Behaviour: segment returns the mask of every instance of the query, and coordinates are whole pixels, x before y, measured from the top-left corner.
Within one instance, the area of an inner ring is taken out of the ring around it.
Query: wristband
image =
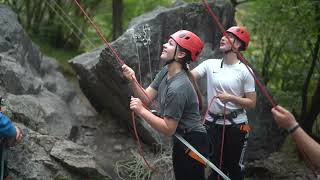
[[[289,129],[288,130],[289,134],[291,134],[301,126],[297,123],[297,124]]]

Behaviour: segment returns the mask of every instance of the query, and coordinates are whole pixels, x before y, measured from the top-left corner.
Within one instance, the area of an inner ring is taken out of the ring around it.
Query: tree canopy
[[[269,0],[267,1],[248,1],[244,8],[239,8],[239,20],[249,29],[252,38],[249,52],[246,55],[258,70],[262,77],[263,81],[273,93],[276,99],[279,103],[290,107],[306,131],[310,134],[320,112],[320,67],[319,63],[320,27],[320,2],[315,0],[287,0]]]
[[[237,7],[237,16],[239,22],[247,27],[251,35],[249,50],[244,54],[258,72],[264,84],[271,90],[272,94],[278,103],[288,107],[295,113],[297,118],[309,134],[315,126],[320,111],[320,62],[319,58],[320,34],[320,2],[315,0],[230,0],[232,4]],[[71,51],[83,52],[104,44],[96,32],[88,23],[79,9],[72,0],[0,0],[0,2],[9,5],[18,15],[19,20],[34,41],[43,42],[55,48]],[[169,6],[174,0],[92,0],[78,0],[94,20],[106,38],[110,41],[120,35],[127,27],[131,19],[158,6]]]

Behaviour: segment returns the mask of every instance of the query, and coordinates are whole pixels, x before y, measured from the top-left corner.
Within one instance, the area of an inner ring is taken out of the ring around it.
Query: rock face
[[[17,20],[16,16],[9,8],[0,5],[0,94],[7,99],[7,106],[10,117],[23,133],[23,141],[9,151],[8,156],[9,161],[8,165],[11,175],[16,179],[89,179],[96,176],[102,179],[117,179],[114,169],[116,162],[130,155],[131,149],[137,148],[128,132],[128,127],[132,127],[131,114],[128,106],[131,93],[128,83],[121,75],[120,66],[108,49],[100,48],[79,56],[70,61],[77,74],[81,88],[86,98],[75,85],[66,80],[59,70],[57,62],[53,59],[42,55],[37,46],[33,44]],[[191,4],[180,3],[171,8],[159,8],[152,12],[141,16],[132,21],[128,30],[112,44],[121,59],[136,71],[138,80],[144,87],[148,85],[163,65],[159,60],[162,44],[167,41],[167,37],[178,30],[183,29],[191,30],[200,36],[205,42],[205,48],[201,55],[199,63],[207,58],[220,57],[217,49],[221,34],[217,26],[201,4],[197,3]],[[262,121],[253,113],[252,120],[254,124],[253,137],[257,140],[249,156],[253,158],[256,150],[271,146],[270,151],[274,150],[275,144],[266,127],[274,128],[269,118]],[[165,138],[156,132],[144,121],[137,120],[137,128],[142,141],[147,144],[166,144],[171,139]],[[231,4],[218,0],[211,5],[226,29],[234,23],[234,11]],[[259,159],[265,152],[261,150],[261,154],[252,159]]]
[[[120,37],[116,41],[112,42],[112,46],[119,56],[124,62],[135,70],[137,79],[146,88],[152,81],[158,71],[162,68],[163,64],[159,59],[162,49],[162,45],[168,40],[168,36],[181,29],[186,29],[194,32],[210,46],[216,48],[221,36],[217,27],[212,19],[206,11],[203,5],[199,3],[187,4],[183,3],[173,8],[160,8],[150,13],[140,16],[132,21],[128,30]],[[70,61],[78,76],[81,88],[92,104],[98,111],[108,110],[115,118],[131,124],[130,120],[131,116],[129,109],[129,100],[131,95],[130,87],[127,82],[122,76],[121,65],[109,49],[101,48],[79,56]],[[214,11],[219,12],[219,17],[223,22],[225,27],[231,26],[234,22],[232,6],[228,3],[221,2],[211,6],[213,6]],[[157,133],[146,124],[142,124],[138,121],[140,129],[138,128],[139,134],[143,134],[142,138],[147,144],[161,143],[160,135],[154,136]]]
[[[78,179],[93,176],[109,178],[108,174],[102,171],[100,167],[95,160],[96,155],[94,151],[84,151],[85,153],[79,155],[79,149],[85,149],[85,145],[91,142],[86,137],[87,130],[82,129],[83,133],[73,137],[72,140],[78,143],[76,146],[70,139],[71,130],[75,127],[84,127],[96,118],[97,114],[89,104],[83,103],[82,97],[76,94],[76,90],[59,71],[57,62],[53,59],[43,56],[36,45],[34,45],[18,22],[17,17],[9,8],[1,5],[0,8],[0,95],[6,99],[6,107],[10,113],[9,115],[16,125],[21,128],[23,135],[23,140],[8,152],[8,166],[14,179],[53,179],[59,177],[66,177],[69,179]],[[73,164],[62,155],[70,157],[70,159],[83,157],[83,161],[91,162],[83,166],[78,166]],[[62,147],[68,147],[68,153],[60,153],[60,156],[57,155],[58,149]],[[80,175],[77,170],[85,173]],[[62,146],[59,142],[63,142]]]
[[[145,14],[133,20],[125,33],[111,44],[114,49],[122,60],[128,65],[134,69],[138,81],[143,87],[147,87],[163,65],[159,58],[162,50],[162,44],[166,42],[169,35],[181,29],[186,29],[195,32],[205,43],[205,48],[201,54],[198,64],[209,58],[217,58],[222,57],[218,50],[221,35],[220,31],[212,18],[201,3],[195,3],[191,4],[179,3],[175,7],[169,8],[159,8],[150,13]],[[130,87],[127,82],[123,79],[121,71],[121,66],[111,51],[107,48],[99,48],[89,53],[83,54],[70,61],[70,62],[77,73],[81,88],[92,104],[99,111],[109,111],[117,119],[132,126],[131,119],[131,115],[128,107],[131,94]],[[277,149],[282,140],[278,130],[273,121],[270,112],[270,108],[258,91],[259,98],[256,109],[249,112],[249,119],[253,128],[247,154],[250,160],[263,158]],[[230,4],[224,1],[215,1],[215,4],[210,4],[214,12],[217,14],[225,29],[234,25],[234,10]],[[166,142],[160,135],[145,124],[140,123],[144,121],[137,121],[139,126],[138,131],[144,141],[149,144],[156,144]],[[206,94],[206,80],[200,82],[205,96]]]

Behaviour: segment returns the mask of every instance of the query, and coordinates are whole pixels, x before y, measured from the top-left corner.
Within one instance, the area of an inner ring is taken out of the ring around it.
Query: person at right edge
[[[245,109],[254,108],[256,104],[255,82],[247,67],[238,59],[237,52],[246,50],[249,43],[249,34],[244,27],[234,26],[226,30],[226,35],[221,38],[220,43],[220,49],[223,53],[222,59],[209,59],[203,62],[191,71],[196,80],[206,75],[207,79],[207,89],[208,107],[212,101],[205,124],[207,125],[211,151],[210,156],[210,161],[214,163],[217,167],[221,167],[221,170],[233,180],[244,180],[244,168],[243,159],[245,152],[249,135],[250,127],[248,124],[248,120]],[[207,179],[211,180],[219,179],[219,175],[213,171]],[[223,131],[225,126],[224,140],[222,143]],[[221,151],[223,144],[223,153]]]
[[[21,140],[22,136],[21,130],[11,122],[11,121],[7,116],[3,114],[4,109],[3,104],[3,99],[0,95],[0,146],[1,144],[0,153],[0,159],[1,157],[0,164],[1,168],[0,169],[0,177],[4,179],[5,180],[10,180],[12,176],[9,176],[8,168],[7,167],[7,162],[3,159],[5,158],[3,154],[6,148],[11,147],[15,145]],[[3,169],[3,174],[1,174],[1,169]]]
[[[317,168],[320,169],[320,144],[310,137],[300,126],[291,112],[279,105],[273,108],[272,109],[272,113],[275,120],[278,126],[287,130],[296,144],[300,147],[304,149],[303,150],[305,154],[313,165]]]

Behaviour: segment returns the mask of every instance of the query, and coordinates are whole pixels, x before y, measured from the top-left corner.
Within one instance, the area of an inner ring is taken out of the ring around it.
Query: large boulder
[[[169,35],[181,29],[185,29],[190,30],[198,34],[205,43],[205,47],[198,62],[191,65],[194,66],[209,58],[220,58],[222,53],[218,51],[219,42],[222,35],[217,25],[201,2],[188,4],[181,2],[170,8],[159,8],[149,13],[144,14],[132,20],[126,32],[111,44],[118,56],[128,65],[134,69],[138,81],[143,87],[147,87],[163,65],[159,58],[162,50],[162,44],[166,42]],[[111,112],[114,118],[118,119],[132,127],[132,122],[131,113],[129,110],[129,100],[132,93],[127,81],[122,77],[121,68],[121,63],[109,49],[102,47],[76,57],[70,61],[77,74],[81,88],[92,104],[99,112],[106,111]],[[250,160],[265,158],[270,153],[278,149],[283,140],[283,136],[274,123],[270,111],[270,106],[258,89],[258,99],[256,109],[248,111],[249,121],[252,126],[247,155]],[[210,5],[225,29],[235,24],[234,19],[234,10],[231,4],[225,1],[216,1]],[[147,123],[143,123],[139,119],[138,124],[138,132],[144,142],[148,144],[155,144],[167,142],[160,134],[149,127]],[[201,79],[200,84],[204,94],[206,97],[206,79]]]
[[[53,153],[62,146],[57,142],[64,142],[65,146],[69,145],[70,152],[67,155],[71,157],[78,157],[78,149],[85,148],[85,145],[93,145],[94,141],[85,134],[89,131],[84,128],[75,136],[72,130],[76,127],[85,127],[89,124],[97,119],[97,114],[88,102],[66,78],[62,74],[59,70],[59,65],[54,59],[43,56],[36,45],[35,46],[17,20],[17,16],[6,6],[0,5],[0,95],[6,99],[7,114],[22,131],[23,135],[22,141],[8,153],[8,166],[14,179],[54,179],[58,177],[66,177],[69,179],[79,179],[92,176],[109,178],[109,176],[103,172],[94,158],[89,158],[92,166],[84,167],[76,167],[70,168],[70,164],[66,163]],[[87,151],[88,156],[95,157],[96,153],[93,151]],[[78,174],[79,171],[88,172],[83,175]],[[76,147],[69,139],[79,144]]]
[[[221,37],[217,26],[202,4],[198,3],[180,3],[179,5],[169,8],[159,8],[151,12],[134,19],[125,33],[112,43],[111,45],[117,53],[121,60],[117,59],[110,49],[99,48],[89,53],[83,54],[71,60],[70,62],[77,74],[81,88],[94,107],[100,112],[105,110],[112,113],[113,117],[122,121],[132,126],[132,122],[131,113],[129,109],[129,101],[132,94],[129,83],[122,77],[121,64],[122,60],[135,70],[138,82],[145,88],[150,84],[157,73],[163,67],[163,63],[159,58],[162,50],[162,46],[168,39],[169,35],[181,29],[186,29],[195,32],[208,46],[213,48],[218,46],[218,43]],[[222,21],[225,28],[234,24],[234,10],[230,3],[220,1],[211,5]],[[140,135],[146,144],[159,144],[167,141],[147,124],[142,121],[137,121],[139,128],[137,128]]]

